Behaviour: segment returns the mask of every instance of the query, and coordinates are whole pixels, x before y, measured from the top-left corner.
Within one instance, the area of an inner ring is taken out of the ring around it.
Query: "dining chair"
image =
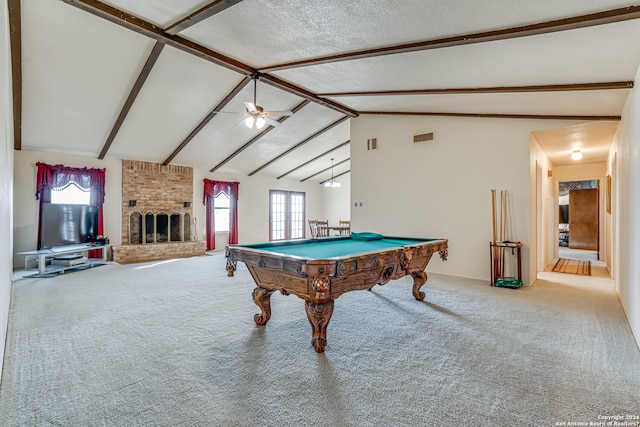
[[[317,224],[317,236],[315,237],[328,237],[329,235],[329,229],[328,220],[324,221],[318,220],[316,224]]]
[[[339,229],[340,236],[341,235],[349,235],[350,233],[350,220],[339,220],[340,231]]]
[[[318,221],[317,219],[315,220],[310,219],[308,220],[311,234],[311,238],[317,238],[318,236]]]

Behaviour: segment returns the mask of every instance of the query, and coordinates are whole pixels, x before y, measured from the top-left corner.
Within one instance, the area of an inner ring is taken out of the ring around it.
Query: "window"
[[[301,239],[305,237],[305,193],[276,190],[270,190],[270,222],[270,241],[280,240]]]
[[[51,194],[51,203],[58,204],[79,204],[90,205],[90,190],[85,190],[81,189],[76,183],[71,183],[65,187],[61,189],[52,189]]]
[[[214,211],[215,217],[214,221],[215,227],[215,232],[229,232],[229,221],[230,203],[230,199],[228,195],[221,191],[214,199]]]

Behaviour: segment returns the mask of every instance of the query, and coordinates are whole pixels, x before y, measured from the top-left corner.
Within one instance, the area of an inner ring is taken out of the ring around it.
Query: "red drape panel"
[[[230,221],[229,228],[229,244],[238,244],[238,211],[237,207],[238,201],[238,190],[239,182],[233,182],[229,184],[230,209],[229,216]]]
[[[37,249],[41,249],[41,224],[42,204],[51,202],[51,191],[54,189],[61,189],[72,183],[76,183],[80,188],[91,190],[91,195],[90,204],[98,208],[98,234],[104,235],[103,222],[103,206],[105,195],[105,169],[81,168],[76,168],[59,165],[49,165],[44,163],[38,162],[36,192],[35,197],[40,200],[39,211]],[[90,253],[90,257],[94,255]]]
[[[238,182],[213,181],[205,178],[204,182],[203,203],[206,207],[206,242],[207,250],[211,250],[215,249],[215,225],[214,220],[215,216],[214,209],[214,200],[217,195],[223,192],[229,196],[230,200],[230,210],[229,215],[230,219],[229,230],[229,244],[238,244],[238,226],[237,209],[239,186]]]

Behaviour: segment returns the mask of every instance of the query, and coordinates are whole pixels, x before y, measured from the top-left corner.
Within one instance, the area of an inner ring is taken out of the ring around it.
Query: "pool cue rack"
[[[491,266],[491,286],[506,287],[516,288],[522,286],[522,264],[521,249],[523,245],[521,242],[512,242],[507,241],[503,242],[490,242]],[[516,256],[516,277],[505,277],[505,251],[509,250],[511,248],[511,253]]]
[[[492,215],[492,240],[490,243],[490,262],[491,286],[500,286],[516,288],[522,286],[521,261],[521,253],[522,243],[518,242],[512,242],[507,240],[507,213],[508,195],[507,191],[501,190],[499,212],[496,211],[496,189],[491,189]],[[505,250],[511,249],[512,255],[517,255],[517,277],[505,277]]]

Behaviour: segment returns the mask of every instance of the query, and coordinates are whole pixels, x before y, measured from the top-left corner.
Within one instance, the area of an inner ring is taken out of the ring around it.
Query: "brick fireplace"
[[[193,198],[193,168],[129,160],[123,160],[122,171],[122,245],[112,247],[113,260],[120,263],[130,263],[203,255],[206,249],[206,242],[193,240],[193,211],[191,205]]]

